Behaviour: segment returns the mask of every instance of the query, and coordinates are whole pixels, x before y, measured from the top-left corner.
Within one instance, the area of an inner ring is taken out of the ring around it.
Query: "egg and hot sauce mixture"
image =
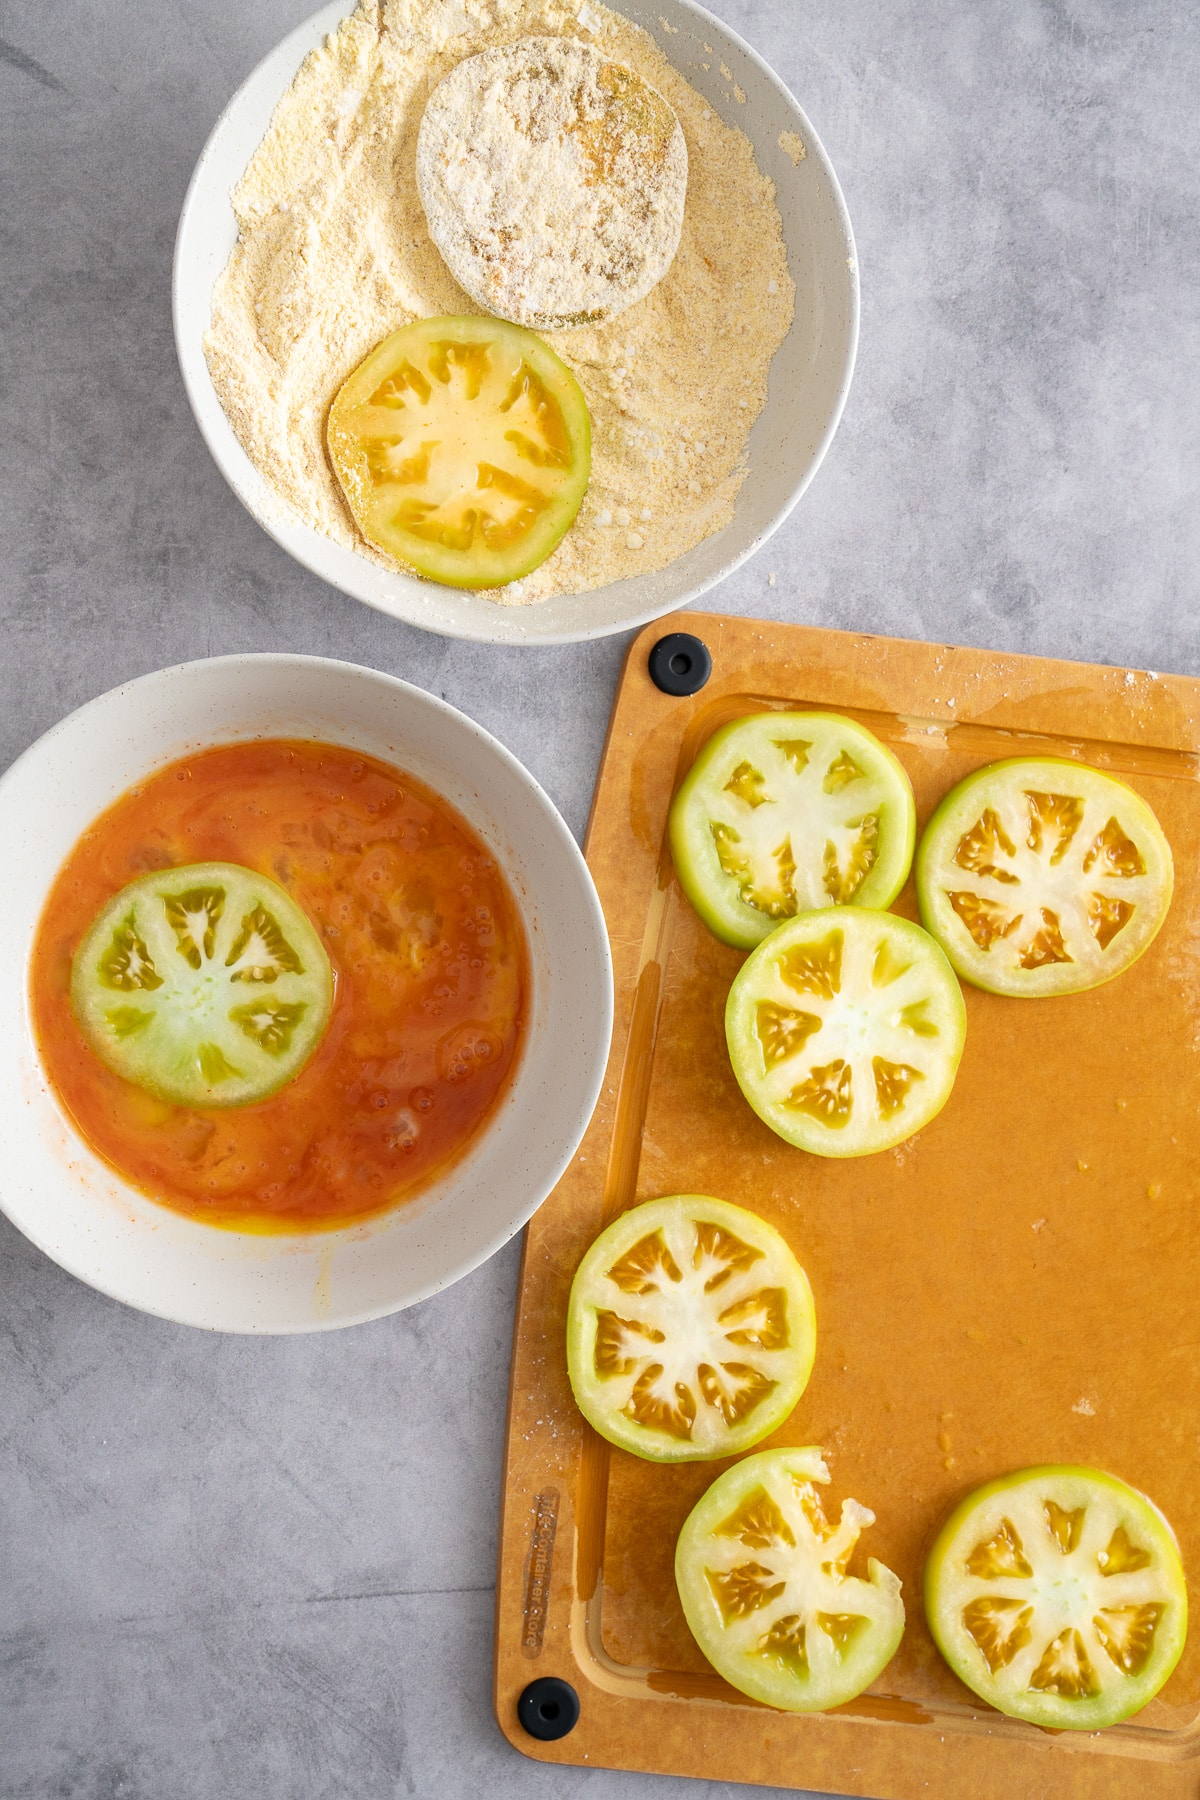
[[[257,1232],[331,1229],[386,1209],[427,1187],[472,1144],[508,1085],[519,1053],[529,1001],[529,968],[521,918],[496,860],[461,817],[441,798],[407,774],[344,747],[283,740],[251,742],[207,750],[167,767],[124,795],[84,834],[54,883],[38,929],[31,966],[31,1012],[45,1072],[81,1135],[120,1174],[157,1201],[210,1224]],[[207,863],[239,864],[279,883],[313,923],[333,967],[335,1000],[323,1038],[299,1074],[268,1099],[247,1105],[195,1109],[173,1104],[115,1074],[89,1048],[71,1006],[74,954],[100,910],[127,884],[154,871]]]

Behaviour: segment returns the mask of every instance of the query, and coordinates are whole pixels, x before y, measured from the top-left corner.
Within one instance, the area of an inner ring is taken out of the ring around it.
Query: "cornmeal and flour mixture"
[[[576,521],[551,557],[529,575],[491,593],[502,604],[524,604],[660,569],[731,520],[751,425],[765,402],[768,364],[791,324],[794,295],[772,183],[758,171],[748,138],[722,121],[661,55],[648,34],[592,0],[580,6],[549,0],[362,0],[358,8],[303,64],[233,196],[240,238],[216,289],[205,347],[216,390],[245,449],[281,500],[325,534],[379,563],[388,561],[362,540],[347,511],[326,454],[325,429],[330,404],[352,370],[380,340],[411,319],[480,311],[454,279],[431,238],[416,180],[417,137],[426,103],[435,86],[464,59],[529,36],[569,38],[590,45],[658,90],[677,114],[687,144],[687,193],[678,251],[666,273],[646,296],[607,321],[543,334],[579,379],[592,417],[592,479]]]

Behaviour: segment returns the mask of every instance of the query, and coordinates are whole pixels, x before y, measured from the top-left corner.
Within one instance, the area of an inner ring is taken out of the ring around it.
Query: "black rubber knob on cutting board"
[[[706,684],[711,673],[712,659],[707,646],[696,636],[686,633],[671,633],[658,640],[650,652],[648,666],[651,679],[660,690],[673,697],[693,696]]]
[[[541,1741],[553,1741],[566,1736],[579,1721],[580,1703],[575,1689],[563,1679],[553,1676],[536,1679],[524,1689],[517,1702],[518,1718],[528,1734]]]

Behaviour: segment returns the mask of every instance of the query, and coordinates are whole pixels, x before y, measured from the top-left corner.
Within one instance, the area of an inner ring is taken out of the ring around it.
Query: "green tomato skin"
[[[1076,773],[1082,765],[1091,774],[1102,773],[1065,758],[1007,758],[983,766],[962,780],[944,796],[927,823],[916,851],[914,871],[921,925],[939,942],[959,977],[981,991],[1009,998],[1033,999],[1056,998],[1087,991],[1106,984],[1131,968],[1149,949],[1166,916],[1173,893],[1173,866],[1170,850],[1153,811],[1135,791],[1115,777],[1105,774],[1105,779],[1128,796],[1165,853],[1165,891],[1159,923],[1134,956],[1110,970],[1098,972],[1093,980],[1039,991],[1030,986],[1016,987],[1010,982],[989,980],[983,956],[973,955],[958,935],[943,927],[933,898],[939,884],[935,862],[941,829],[961,801],[996,774],[1007,769],[1062,769]]]
[[[1145,1494],[1103,1471],[1077,1465],[1040,1465],[993,1479],[968,1493],[955,1507],[939,1531],[928,1554],[923,1579],[923,1605],[929,1629],[940,1654],[957,1677],[985,1703],[1016,1718],[1049,1729],[1094,1732],[1138,1713],[1166,1682],[1180,1660],[1187,1638],[1188,1610],[1186,1581],[1173,1530],[1163,1514]],[[955,1540],[962,1526],[994,1496],[1015,1494],[1021,1487],[1039,1482],[1089,1484],[1114,1493],[1139,1519],[1163,1555],[1171,1588],[1171,1617],[1156,1640],[1151,1679],[1130,1677],[1124,1705],[1104,1696],[1066,1700],[1061,1696],[1029,1690],[1020,1709],[1005,1704],[977,1667],[955,1646],[945,1619],[943,1584],[953,1578],[946,1565]]]
[[[760,719],[800,729],[805,719],[822,727],[832,724],[854,745],[866,748],[894,777],[894,791],[885,804],[884,835],[892,844],[888,854],[867,876],[852,903],[876,910],[887,910],[902,889],[911,868],[916,838],[915,802],[907,771],[891,751],[862,726],[838,714],[781,712],[749,715],[718,729],[704,744],[672,801],[668,822],[668,835],[674,865],[687,899],[711,932],[721,941],[737,949],[752,950],[786,919],[773,919],[738,898],[732,878],[722,874],[716,878],[702,868],[694,840],[692,804],[703,792],[711,769],[730,740]]]
[[[712,934],[725,944],[735,949],[750,950],[767,935],[774,921],[765,921],[768,930],[756,934],[749,925],[739,926],[731,922],[712,902],[708,886],[698,879],[687,840],[685,810],[691,790],[688,785],[697,771],[696,764],[673,801],[668,821],[668,833],[674,867],[689,903]]]

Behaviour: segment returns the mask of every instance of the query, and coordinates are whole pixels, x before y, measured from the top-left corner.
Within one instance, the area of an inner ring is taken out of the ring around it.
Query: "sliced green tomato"
[[[1146,1497],[1109,1474],[1077,1466],[1044,1466],[1019,1471],[974,1490],[959,1504],[935,1540],[925,1571],[925,1607],[934,1639],[953,1671],[980,1697],[1006,1714],[1047,1727],[1095,1730],[1124,1719],[1144,1706],[1166,1681],[1182,1654],[1187,1628],[1187,1588],[1177,1545],[1168,1522]]]
[[[580,1263],[570,1294],[567,1341],[569,1377],[579,1407],[594,1428],[609,1441],[642,1457],[663,1462],[712,1459],[738,1453],[775,1429],[791,1410],[808,1382],[815,1351],[814,1310],[808,1279],[785,1240],[769,1223],[743,1209],[710,1196],[682,1195],[645,1202],[622,1215],[597,1238]]]
[[[266,1098],[301,1071],[323,1034],[333,1002],[333,980],[328,956],[306,915],[279,885],[249,869],[235,864],[207,863],[170,869],[141,878],[120,891],[101,911],[73,958],[71,995],[73,1010],[90,1047],[117,1074],[164,1099],[191,1108],[241,1106]]]
[[[937,936],[960,975],[981,988],[1016,997],[1062,994],[1091,988],[1121,973],[1148,947],[1164,921],[1173,893],[1173,865],[1170,847],[1150,807],[1123,782],[1085,765],[1049,757],[1001,760],[976,772],[947,794],[926,828],[916,862],[922,921]]]
[[[441,317],[412,322],[383,341],[350,376],[333,402],[326,431],[330,457],[352,514],[367,541],[435,582],[470,589],[501,586],[527,574],[548,557],[577,515],[590,473],[590,418],[582,391],[568,367],[543,341],[525,328],[490,317]]]
[[[938,1113],[950,1095],[964,1043],[966,1018],[962,995],[950,965],[934,940],[916,924],[892,915],[856,907],[838,907],[803,914],[779,927],[747,960],[733,982],[726,1007],[726,1034],[733,1071],[750,1105],[773,1131],[797,1147],[825,1156],[847,1157],[885,1150],[913,1135]]]
[[[817,1486],[830,1480],[820,1449],[807,1447],[772,1450],[747,1458],[717,1477],[690,1514],[680,1533],[675,1558],[676,1581],[687,1623],[702,1651],[721,1675],[739,1690],[771,1706],[792,1711],[819,1711],[851,1701],[875,1680],[897,1650],[905,1626],[900,1579],[875,1559],[868,1560],[866,1579],[846,1572],[859,1535],[875,1516],[852,1498],[844,1501],[837,1525],[828,1521]]]
[[[908,877],[915,838],[915,810],[911,786],[902,765],[867,729],[838,714],[774,712],[747,717],[717,731],[703,747],[672,803],[669,825],[672,854],[685,894],[708,926],[723,942],[752,949],[786,917],[838,903],[886,909]]]

